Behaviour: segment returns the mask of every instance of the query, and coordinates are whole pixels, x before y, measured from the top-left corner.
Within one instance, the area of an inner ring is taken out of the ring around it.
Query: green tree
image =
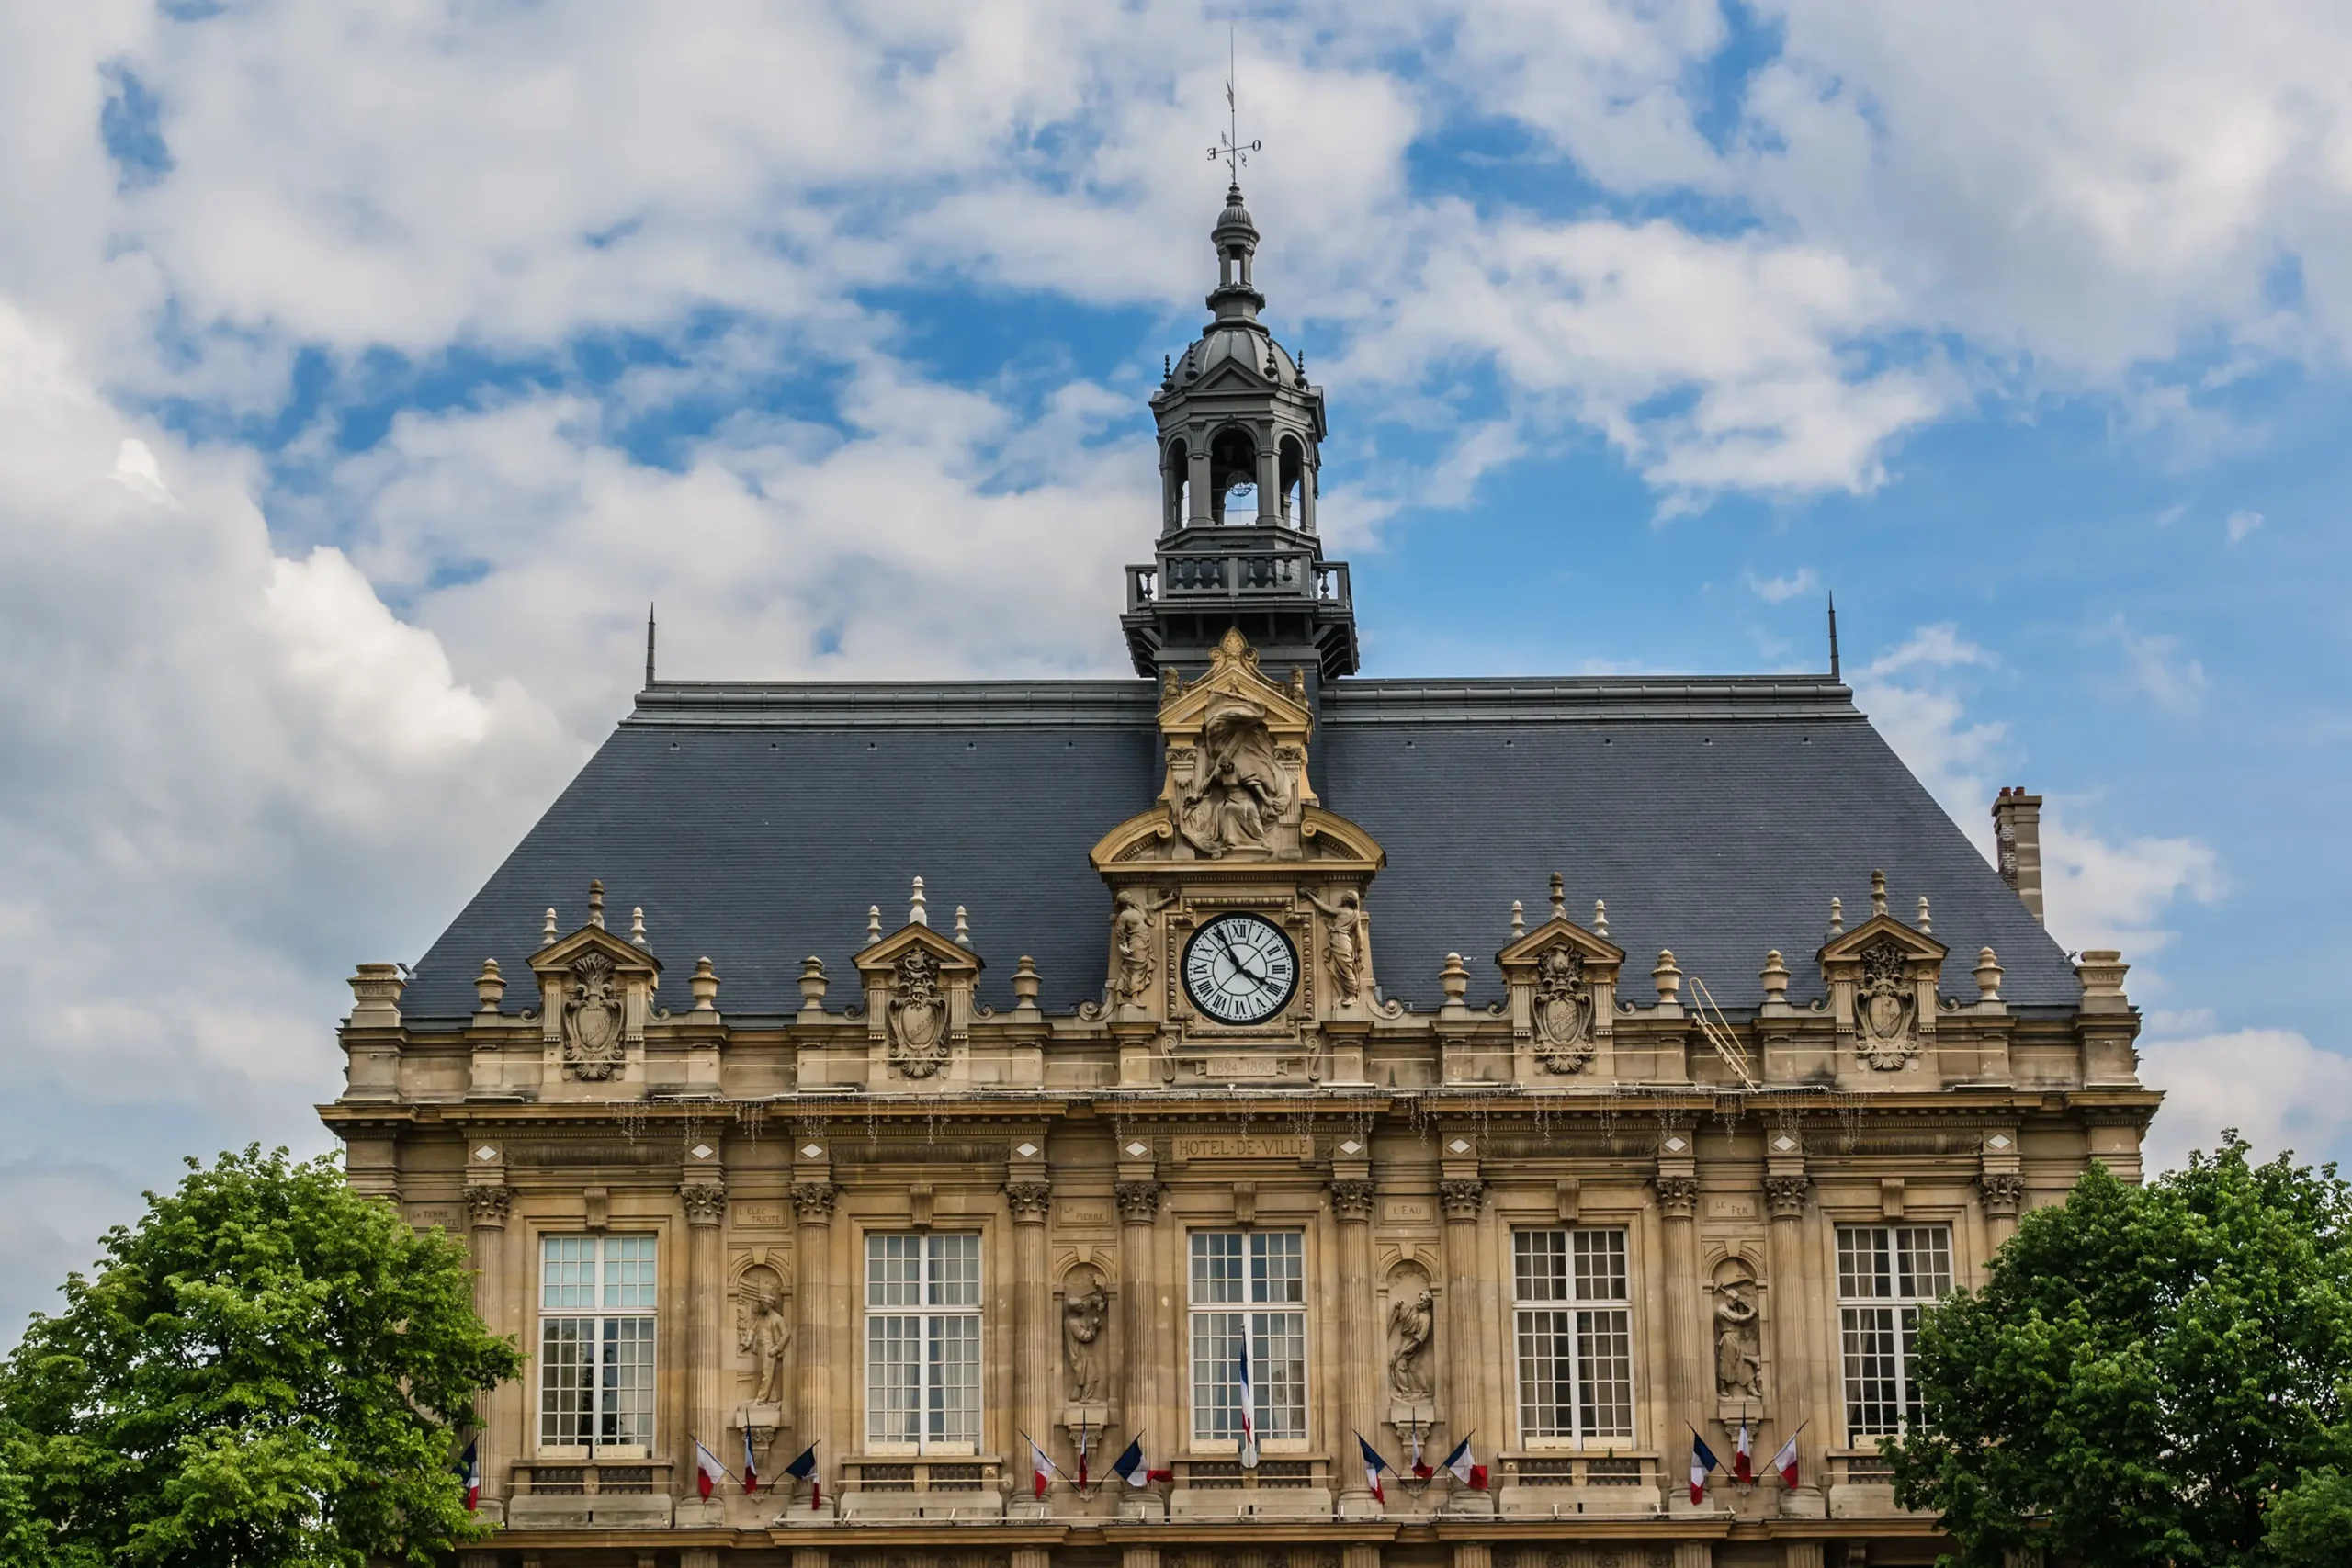
[[[2220,1150],[2139,1188],[2094,1165],[2064,1205],[2031,1213],[1994,1261],[1982,1292],[1961,1292],[1923,1317],[1917,1351],[1928,1426],[1887,1448],[1902,1505],[1938,1510],[1967,1565],[2000,1563],[2004,1551],[2033,1546],[2087,1565],[2251,1568],[2352,1561],[2330,1521],[2352,1518],[2352,1491],[2329,1469],[2352,1458],[2345,1422],[2352,1382],[2352,1192],[2329,1166],[2317,1173],[2281,1157],[2256,1167],[2233,1134]]]
[[[454,1471],[457,1432],[477,1392],[517,1372],[516,1350],[487,1331],[471,1308],[471,1278],[462,1247],[443,1233],[413,1231],[387,1203],[354,1193],[331,1158],[299,1164],[254,1146],[192,1172],[171,1195],[147,1194],[148,1211],[136,1226],[110,1231],[96,1277],[69,1276],[62,1314],[35,1317],[0,1377],[0,1540],[42,1564],[360,1565],[377,1558],[425,1565],[454,1542],[478,1536]]]

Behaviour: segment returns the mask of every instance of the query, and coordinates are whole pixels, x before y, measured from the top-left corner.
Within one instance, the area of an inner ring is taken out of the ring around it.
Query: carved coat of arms
[[[1864,948],[1860,954],[1861,976],[1856,993],[1857,1052],[1862,1061],[1874,1069],[1892,1071],[1905,1066],[1918,1052],[1915,989],[1905,974],[1906,954],[1892,939],[1883,939]]]
[[[1554,946],[1541,954],[1536,964],[1531,1020],[1536,1060],[1545,1071],[1561,1074],[1577,1073],[1591,1062],[1597,1047],[1593,1035],[1593,998],[1584,974],[1583,954],[1565,946]]]
[[[563,1002],[562,1045],[564,1067],[581,1080],[604,1080],[612,1077],[623,1061],[622,1002],[612,960],[603,953],[591,952],[571,965],[571,976]]]
[[[918,947],[908,951],[898,964],[896,990],[888,1006],[889,1060],[907,1077],[922,1078],[936,1075],[947,1061],[947,1003],[940,985],[939,961]]]

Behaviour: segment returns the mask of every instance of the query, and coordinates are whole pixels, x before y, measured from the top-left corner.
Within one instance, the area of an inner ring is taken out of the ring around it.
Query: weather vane
[[[1228,75],[1224,88],[1228,108],[1228,130],[1219,144],[1211,146],[1207,151],[1208,161],[1225,161],[1228,164],[1229,182],[1238,187],[1238,169],[1246,164],[1250,152],[1261,150],[1262,143],[1258,139],[1243,144],[1238,141],[1238,108],[1236,90],[1236,50],[1234,31],[1229,28],[1228,43]]]

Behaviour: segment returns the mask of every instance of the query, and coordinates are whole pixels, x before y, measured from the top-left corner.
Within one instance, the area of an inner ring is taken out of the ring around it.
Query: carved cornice
[[[1776,1220],[1793,1220],[1803,1218],[1810,1182],[1806,1175],[1768,1175],[1764,1179],[1764,1189],[1770,1215]]]
[[[1015,1180],[1007,1183],[1003,1190],[1015,1223],[1044,1223],[1049,1215],[1052,1191],[1050,1183],[1043,1180]]]
[[[1440,1199],[1448,1221],[1475,1221],[1483,1204],[1486,1183],[1480,1179],[1445,1179],[1440,1182]]]
[[[695,1225],[718,1225],[725,1216],[726,1190],[723,1184],[707,1179],[686,1181],[679,1190],[689,1223]]]
[[[1148,1224],[1155,1221],[1163,1190],[1156,1180],[1123,1180],[1114,1183],[1114,1195],[1123,1221],[1127,1224]]]
[[[1372,1217],[1376,1190],[1374,1181],[1365,1179],[1336,1179],[1329,1184],[1335,1214],[1343,1222],[1366,1222]]]
[[[1696,1176],[1660,1175],[1653,1179],[1662,1213],[1669,1219],[1690,1219],[1694,1215],[1699,1188]]]
[[[1989,1216],[2015,1218],[2019,1212],[2024,1199],[2025,1186],[2023,1176],[2014,1173],[1985,1173],[1978,1179],[1984,1211]]]
[[[791,1197],[799,1224],[820,1225],[830,1224],[840,1191],[839,1185],[829,1181],[803,1181],[795,1183],[791,1190]]]
[[[467,1189],[466,1199],[472,1225],[476,1228],[492,1229],[503,1227],[508,1218],[513,1196],[512,1190],[503,1186],[477,1186]]]

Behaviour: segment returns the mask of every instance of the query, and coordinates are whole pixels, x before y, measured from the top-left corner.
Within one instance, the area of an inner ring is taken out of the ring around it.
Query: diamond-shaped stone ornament
[[[707,1145],[704,1144],[696,1144],[690,1152],[693,1157],[698,1160],[707,1160],[712,1157],[714,1151]]]
[[[1460,1138],[1456,1138],[1448,1145],[1450,1152],[1459,1155],[1468,1152],[1471,1145]]]
[[[823,1152],[821,1147],[812,1143],[802,1146],[799,1152],[804,1158],[814,1159],[820,1157]]]
[[[1996,1133],[1988,1139],[1988,1146],[1996,1149],[2004,1149],[2009,1146],[2011,1140],[2005,1134]]]
[[[1778,1150],[1784,1152],[1792,1149],[1796,1146],[1795,1142],[1783,1133],[1774,1139],[1773,1147]]]
[[[1668,1151],[1678,1153],[1687,1147],[1686,1142],[1679,1136],[1670,1136],[1665,1142],[1664,1146]]]
[[[1363,1152],[1363,1145],[1351,1139],[1339,1145],[1340,1150],[1342,1154],[1351,1156]]]
[[[495,1160],[497,1156],[497,1150],[492,1145],[484,1145],[474,1151],[475,1157],[480,1161],[488,1162]]]
[[[1015,1152],[1024,1159],[1035,1157],[1039,1151],[1034,1144],[1024,1142],[1016,1147]]]
[[[1137,1142],[1132,1142],[1125,1146],[1125,1153],[1131,1157],[1141,1157],[1148,1154],[1148,1146]]]

